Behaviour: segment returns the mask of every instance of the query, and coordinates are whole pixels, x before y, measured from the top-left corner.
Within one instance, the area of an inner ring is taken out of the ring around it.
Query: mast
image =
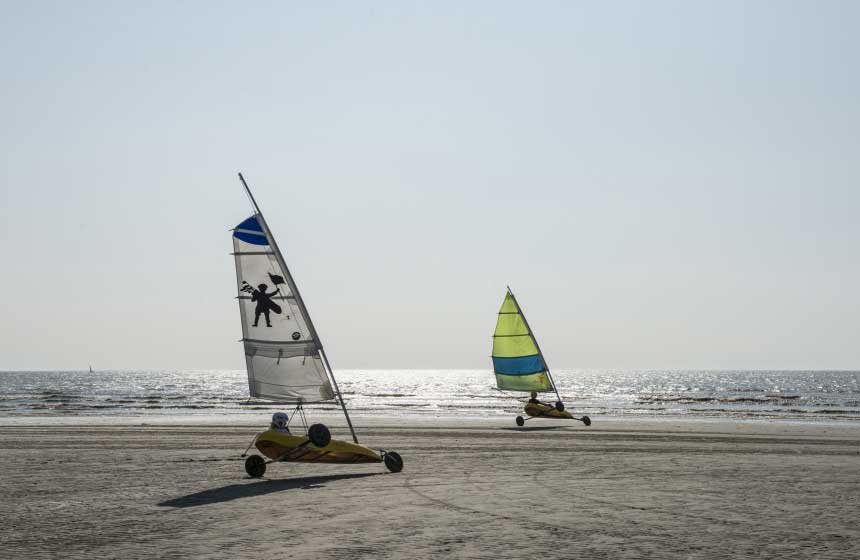
[[[333,385],[344,414],[354,442],[358,444],[359,442],[334,375],[320,339],[299,291],[288,268],[281,252],[249,187],[242,174],[238,173],[239,178],[253,206],[261,226],[269,241],[279,265],[284,271],[289,282],[289,286],[298,305],[307,319],[307,323],[312,336],[317,344],[326,373]]]
[[[554,390],[560,403],[562,400],[558,391],[550,370],[537,340],[529,325],[524,313],[510,287],[506,286],[509,293],[514,301],[526,327],[536,347],[553,387]]]

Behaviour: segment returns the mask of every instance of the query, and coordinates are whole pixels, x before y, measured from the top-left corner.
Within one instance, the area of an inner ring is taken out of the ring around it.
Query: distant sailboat
[[[532,393],[532,399],[525,405],[524,412],[531,418],[539,417],[581,420],[587,427],[591,422],[587,415],[577,419],[566,410],[541,350],[519,305],[509,287],[498,315],[497,323],[493,338],[492,360],[498,389],[504,391],[523,391]],[[554,391],[558,399],[553,407],[537,400],[537,393]],[[516,425],[523,426],[526,420],[521,416],[516,416]]]
[[[89,373],[93,373],[93,370],[92,365],[89,365]]]

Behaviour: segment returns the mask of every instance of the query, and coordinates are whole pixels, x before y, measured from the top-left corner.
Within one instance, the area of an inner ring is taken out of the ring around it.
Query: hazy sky
[[[299,283],[335,368],[490,367],[491,335],[507,283],[513,288],[554,368],[860,368],[860,107],[859,36],[860,2],[749,2],[735,2],[181,2],[0,2],[0,112],[0,247],[1,253],[0,368],[244,368],[229,230],[251,213],[235,174],[244,171]]]

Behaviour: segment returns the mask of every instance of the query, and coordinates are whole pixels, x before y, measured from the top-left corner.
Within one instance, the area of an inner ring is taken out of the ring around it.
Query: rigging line
[[[248,451],[250,450],[251,446],[253,446],[257,439],[257,435],[255,435],[251,442],[241,456],[241,457],[245,457],[246,456]]]
[[[294,417],[294,416],[298,410],[300,405],[297,405],[296,408],[294,408],[288,419],[287,426],[291,423]]]
[[[299,409],[302,420],[303,428],[305,432],[306,435],[308,431],[307,421],[304,410],[304,407],[301,405],[299,405]]]

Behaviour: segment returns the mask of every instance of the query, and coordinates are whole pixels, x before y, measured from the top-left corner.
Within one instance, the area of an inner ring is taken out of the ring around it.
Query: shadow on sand
[[[254,483],[242,484],[234,484],[211,489],[164,501],[157,505],[164,507],[183,508],[225,502],[241,498],[259,496],[282,491],[298,489],[304,490],[318,488],[329,482],[340,480],[361,478],[385,474],[378,472],[376,473],[348,474],[304,477],[297,478],[270,480],[262,480]]]

